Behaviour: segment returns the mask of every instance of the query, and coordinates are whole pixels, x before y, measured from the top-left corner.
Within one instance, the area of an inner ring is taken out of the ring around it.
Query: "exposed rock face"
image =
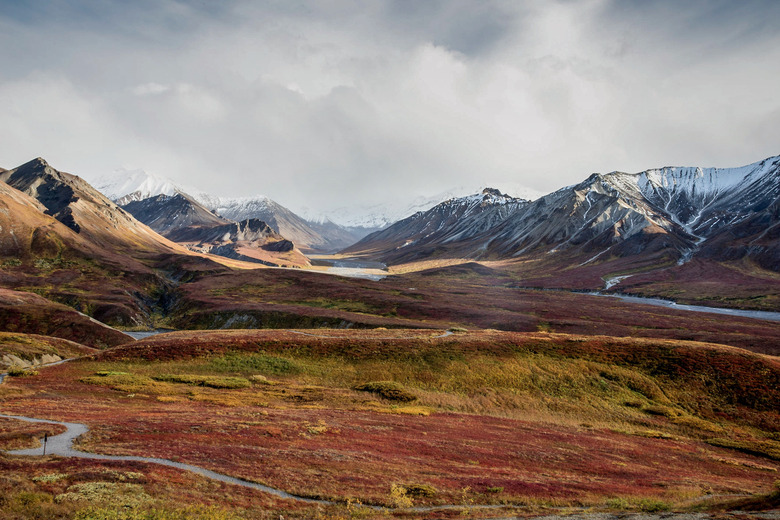
[[[778,238],[778,210],[780,194],[780,157],[775,157],[740,168],[664,168],[632,174],[619,172],[592,175],[580,184],[564,188],[532,202],[509,199],[491,188],[478,195],[447,201],[426,212],[413,215],[384,230],[370,235],[344,252],[364,255],[391,263],[434,257],[453,257],[501,259],[562,253],[581,254],[588,261],[614,256],[621,257],[663,252],[668,257],[684,263],[695,255],[718,259],[749,257],[768,269],[780,270]]]
[[[171,231],[168,235],[171,239],[188,246],[193,250],[215,254],[229,258],[262,263],[266,265],[293,265],[298,266],[309,265],[309,261],[302,253],[295,248],[294,244],[276,232],[264,222],[257,219],[247,219],[247,220],[210,227],[189,227]]]
[[[96,245],[122,250],[129,248],[158,253],[175,251],[180,249],[138,221],[79,177],[54,169],[43,159],[37,158],[14,169],[0,173],[0,180],[35,199],[45,208],[45,213],[52,216],[75,232],[83,235]]]
[[[466,197],[450,199],[425,212],[419,212],[383,230],[373,233],[354,245],[344,250],[344,254],[357,254],[369,252],[387,262],[400,262],[440,255],[446,251],[447,255],[470,257],[480,254],[474,250],[474,239],[490,231],[529,204],[527,200],[514,198],[503,194],[494,189],[486,188],[482,193]]]
[[[308,265],[308,260],[297,250],[292,242],[279,234],[264,222],[258,219],[246,219],[240,222],[233,222],[214,213],[192,198],[182,193],[176,193],[172,195],[160,195],[137,201],[132,201],[124,206],[126,210],[164,236],[187,247],[192,250],[244,261],[262,263],[266,265]],[[274,253],[288,253],[281,256]]]
[[[273,230],[282,235],[292,242],[303,251],[312,252],[333,252],[350,245],[364,236],[360,229],[354,228],[346,228],[329,221],[317,222],[308,221],[285,207],[266,197],[257,197],[253,198],[210,198],[202,200],[205,206],[210,208],[223,217],[236,221],[251,219],[257,219],[266,222]]]
[[[170,232],[171,238],[179,242],[188,242],[215,243],[254,242],[260,241],[264,244],[269,241],[283,240],[283,237],[270,228],[266,223],[257,219],[249,219],[239,222],[229,222],[221,225],[209,227],[186,227]]]
[[[230,224],[230,220],[218,216],[188,196],[181,193],[177,193],[173,195],[159,195],[144,199],[129,202],[122,207],[136,218],[164,236],[171,238],[169,234],[188,228],[212,227]]]

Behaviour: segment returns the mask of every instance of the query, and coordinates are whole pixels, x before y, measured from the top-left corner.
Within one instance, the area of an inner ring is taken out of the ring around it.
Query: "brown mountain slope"
[[[34,198],[44,207],[46,213],[89,240],[92,244],[109,249],[121,251],[132,250],[136,257],[140,254],[178,252],[186,253],[185,249],[162,237],[145,225],[139,222],[79,177],[53,169],[44,159],[38,158],[14,169],[0,173],[0,180]]]
[[[297,249],[293,243],[275,231],[264,222],[257,219],[249,219],[239,222],[230,222],[222,225],[210,227],[188,227],[169,232],[169,237],[193,250],[245,261],[274,266],[299,267],[311,265],[309,260]]]
[[[0,178],[28,191],[31,195],[21,192],[5,182],[0,182],[0,283],[4,288],[38,293],[51,300],[68,305],[103,322],[126,326],[149,326],[153,313],[161,313],[178,278],[186,277],[190,266],[200,270],[226,270],[226,268],[160,236],[106,199],[79,178],[53,169],[40,159],[12,170],[4,171]]]
[[[100,348],[118,345],[132,341],[132,337],[105,325],[65,305],[52,302],[36,294],[0,289],[0,323],[3,331],[50,336],[69,340],[82,344]]]
[[[167,238],[183,245],[190,250],[229,258],[275,266],[293,266],[300,267],[309,265],[308,259],[286,238],[273,230],[263,221],[256,219],[247,219],[240,222],[232,222],[213,213],[191,197],[181,192],[171,196],[161,195],[127,203],[122,207],[136,218]]]

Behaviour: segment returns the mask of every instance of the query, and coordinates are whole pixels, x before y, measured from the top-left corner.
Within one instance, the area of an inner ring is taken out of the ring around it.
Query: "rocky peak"
[[[490,195],[490,196],[506,198],[509,196],[505,194],[503,194],[500,190],[493,188],[487,187],[483,189],[482,194],[485,195]]]

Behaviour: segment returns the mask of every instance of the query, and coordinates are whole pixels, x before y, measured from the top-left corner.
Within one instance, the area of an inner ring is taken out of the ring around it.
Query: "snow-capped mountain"
[[[632,174],[620,172],[592,175],[581,183],[567,187],[533,201],[512,202],[511,211],[497,212],[471,211],[454,212],[451,207],[466,207],[468,198],[445,202],[424,213],[412,216],[368,237],[346,251],[354,254],[364,254],[390,263],[430,257],[507,258],[562,254],[583,258],[583,264],[632,255],[653,254],[682,263],[697,255],[734,258],[748,255],[760,264],[780,271],[780,246],[766,238],[778,232],[778,199],[780,195],[780,157],[773,157],[741,168],[687,168],[669,167]],[[731,238],[738,231],[741,246],[734,249]],[[487,207],[494,208],[494,200]]]
[[[213,210],[218,214],[233,221],[239,221],[249,219],[258,219],[264,221],[274,230],[290,240],[303,250],[308,251],[328,252],[335,251],[353,243],[364,235],[357,235],[354,231],[335,224],[327,220],[318,222],[310,222],[285,207],[266,197],[224,198],[202,195],[196,195],[197,199],[206,207]]]
[[[349,254],[370,251],[382,251],[387,253],[382,258],[387,261],[409,260],[415,258],[422,258],[435,253],[445,247],[451,247],[453,253],[471,255],[472,251],[463,251],[457,245],[467,243],[471,238],[487,232],[503,222],[516,212],[529,204],[528,200],[511,197],[491,188],[486,188],[481,193],[465,197],[449,199],[426,211],[419,211],[385,229],[372,234],[342,252]]]
[[[171,234],[183,229],[196,228],[208,228],[230,224],[231,221],[215,214],[187,195],[178,192],[172,195],[161,194],[138,200],[133,200],[121,206],[137,219],[146,224],[162,235],[171,238]]]
[[[216,225],[253,219],[263,220],[277,233],[292,241],[299,247],[308,251],[335,251],[355,242],[375,229],[350,228],[341,226],[327,219],[315,222],[310,222],[278,203],[264,196],[237,198],[220,197],[191,188],[178,185],[169,179],[141,170],[130,170],[120,169],[95,181],[95,186],[105,195],[165,235],[178,228],[210,223]],[[225,217],[221,223],[213,220]]]
[[[95,188],[117,204],[121,206],[133,201],[137,201],[159,195],[173,196],[177,193],[185,193],[185,190],[181,188],[172,181],[164,177],[147,172],[141,169],[129,170],[123,168],[116,170],[110,174],[101,177],[92,183]]]
[[[362,204],[358,200],[353,204],[328,211],[326,215],[311,212],[305,209],[301,213],[307,220],[312,221],[328,220],[346,228],[353,228],[369,230],[366,234],[385,228],[409,216],[419,212],[424,212],[442,202],[456,197],[464,193],[475,193],[481,191],[481,187],[472,186],[468,187],[459,186],[449,189],[431,196],[418,196],[406,203],[396,204],[387,203],[371,205]]]

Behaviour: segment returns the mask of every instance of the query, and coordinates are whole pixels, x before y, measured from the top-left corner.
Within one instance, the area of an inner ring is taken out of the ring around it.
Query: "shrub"
[[[716,432],[722,431],[721,427],[708,421],[696,417],[688,416],[681,416],[673,419],[673,423],[679,426],[695,430],[699,430],[713,433]]]
[[[146,493],[143,487],[137,484],[119,484],[111,482],[87,482],[70,486],[65,493],[56,496],[55,500],[57,503],[70,502],[102,503],[127,507],[137,507],[152,502],[152,497]]]
[[[606,505],[611,509],[624,511],[630,509],[630,504],[626,499],[622,498],[612,498],[607,500]]]
[[[240,520],[241,517],[230,512],[213,506],[209,507],[195,506],[179,509],[156,508],[146,509],[122,509],[97,507],[93,506],[76,512],[75,520],[190,520],[194,519],[203,520]]]
[[[7,375],[13,377],[26,377],[38,375],[38,372],[34,370],[26,369],[22,367],[18,366],[13,366],[8,369]]]
[[[490,486],[485,489],[485,492],[489,494],[498,494],[503,493],[504,489],[504,487],[498,486]]]
[[[710,438],[704,442],[714,446],[732,449],[746,453],[770,458],[776,460],[780,460],[780,443],[770,441],[762,442],[757,441],[753,442],[720,438]]]
[[[368,382],[354,387],[355,390],[373,393],[385,399],[394,401],[409,402],[416,400],[417,396],[405,389],[398,383],[391,381],[376,381],[374,382]]]
[[[399,485],[393,484],[391,487],[389,499],[391,505],[396,508],[409,508],[413,506],[413,501],[406,493],[406,488]]]
[[[27,507],[36,505],[44,503],[52,503],[52,497],[45,493],[32,492],[28,491],[23,491],[16,496],[16,500],[23,506]]]
[[[56,482],[60,480],[68,478],[68,474],[49,474],[45,475],[37,476],[32,478],[32,481],[36,482],[51,483]]]
[[[662,511],[666,511],[670,510],[671,506],[666,502],[660,500],[652,499],[644,499],[639,502],[639,508],[641,511],[649,513]]]
[[[219,389],[232,389],[245,388],[250,386],[249,380],[239,377],[212,376],[206,375],[178,374],[160,374],[162,375],[153,376],[152,379],[163,382],[180,383],[196,386],[202,386]]]
[[[429,498],[434,497],[437,493],[437,489],[431,485],[423,484],[411,484],[404,486],[406,490],[405,493],[407,496],[414,497],[422,497]]]
[[[83,383],[104,386],[111,388],[118,391],[132,393],[146,391],[154,387],[156,383],[150,378],[146,376],[121,372],[106,372],[105,375],[97,375],[81,378],[79,381]]]

